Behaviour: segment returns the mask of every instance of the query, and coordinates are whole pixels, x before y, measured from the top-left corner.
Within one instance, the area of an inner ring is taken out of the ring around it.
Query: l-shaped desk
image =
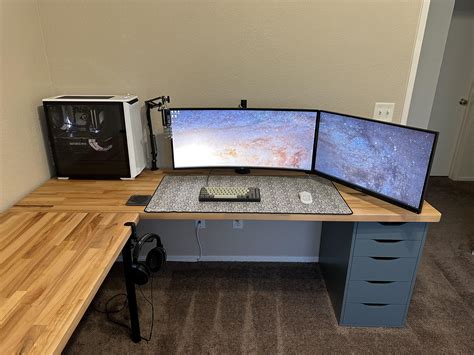
[[[120,252],[124,255],[125,272],[129,263],[131,228],[123,225],[127,222],[137,223],[140,219],[274,220],[323,222],[320,250],[320,264],[337,319],[341,325],[358,326],[403,326],[405,321],[429,223],[440,222],[441,214],[426,201],[421,214],[416,214],[344,186],[335,185],[353,212],[352,215],[266,214],[222,213],[145,213],[142,206],[125,206],[130,195],[151,195],[167,172],[163,171],[145,171],[133,181],[89,180],[50,180],[0,215],[0,327],[0,353],[23,352],[40,353],[49,352],[60,353]],[[256,171],[260,175],[297,175],[301,173]],[[209,172],[194,170],[180,173],[192,175]],[[134,294],[134,288],[127,279],[127,290]],[[213,174],[225,174],[225,171],[214,170]],[[135,341],[139,335],[131,333]]]

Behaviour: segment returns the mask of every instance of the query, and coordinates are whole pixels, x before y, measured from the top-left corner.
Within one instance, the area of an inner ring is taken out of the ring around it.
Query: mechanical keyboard
[[[260,192],[259,188],[251,187],[202,187],[200,191],[199,197],[199,201],[204,202],[218,201],[239,202],[260,202]]]

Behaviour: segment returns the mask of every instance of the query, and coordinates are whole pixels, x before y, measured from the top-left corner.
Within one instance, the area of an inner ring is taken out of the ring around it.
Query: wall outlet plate
[[[392,122],[394,110],[395,108],[395,103],[376,103],[375,106],[373,118],[380,121],[388,122]]]
[[[200,229],[205,229],[206,227],[206,221],[204,220],[195,220],[195,227],[198,227]]]
[[[244,224],[243,220],[233,220],[233,229],[243,229],[243,224]]]

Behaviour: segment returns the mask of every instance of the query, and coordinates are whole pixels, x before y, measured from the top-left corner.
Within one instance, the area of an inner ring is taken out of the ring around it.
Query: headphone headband
[[[152,233],[147,233],[142,236],[138,241],[134,248],[133,253],[132,261],[135,265],[138,261],[139,255],[143,244],[150,240],[156,240],[157,244],[157,247],[163,247],[160,237],[156,234]]]

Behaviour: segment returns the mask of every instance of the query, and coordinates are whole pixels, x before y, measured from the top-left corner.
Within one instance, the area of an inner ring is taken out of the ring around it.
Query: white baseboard
[[[453,178],[455,177],[451,177],[449,178],[455,181],[474,181],[474,177],[459,177]]]
[[[217,261],[224,262],[283,262],[298,263],[319,262],[319,256],[266,256],[244,255],[203,255],[200,261],[217,262]],[[197,255],[168,255],[167,260],[175,262],[197,262]]]
[[[270,256],[236,255],[214,255],[212,256],[202,256],[201,261],[206,262],[277,262],[300,263],[315,263],[319,262],[319,256]],[[197,255],[167,255],[167,261],[174,262],[197,262]],[[138,258],[140,262],[145,262],[146,256],[142,255]],[[120,254],[116,262],[122,262],[122,257]]]

